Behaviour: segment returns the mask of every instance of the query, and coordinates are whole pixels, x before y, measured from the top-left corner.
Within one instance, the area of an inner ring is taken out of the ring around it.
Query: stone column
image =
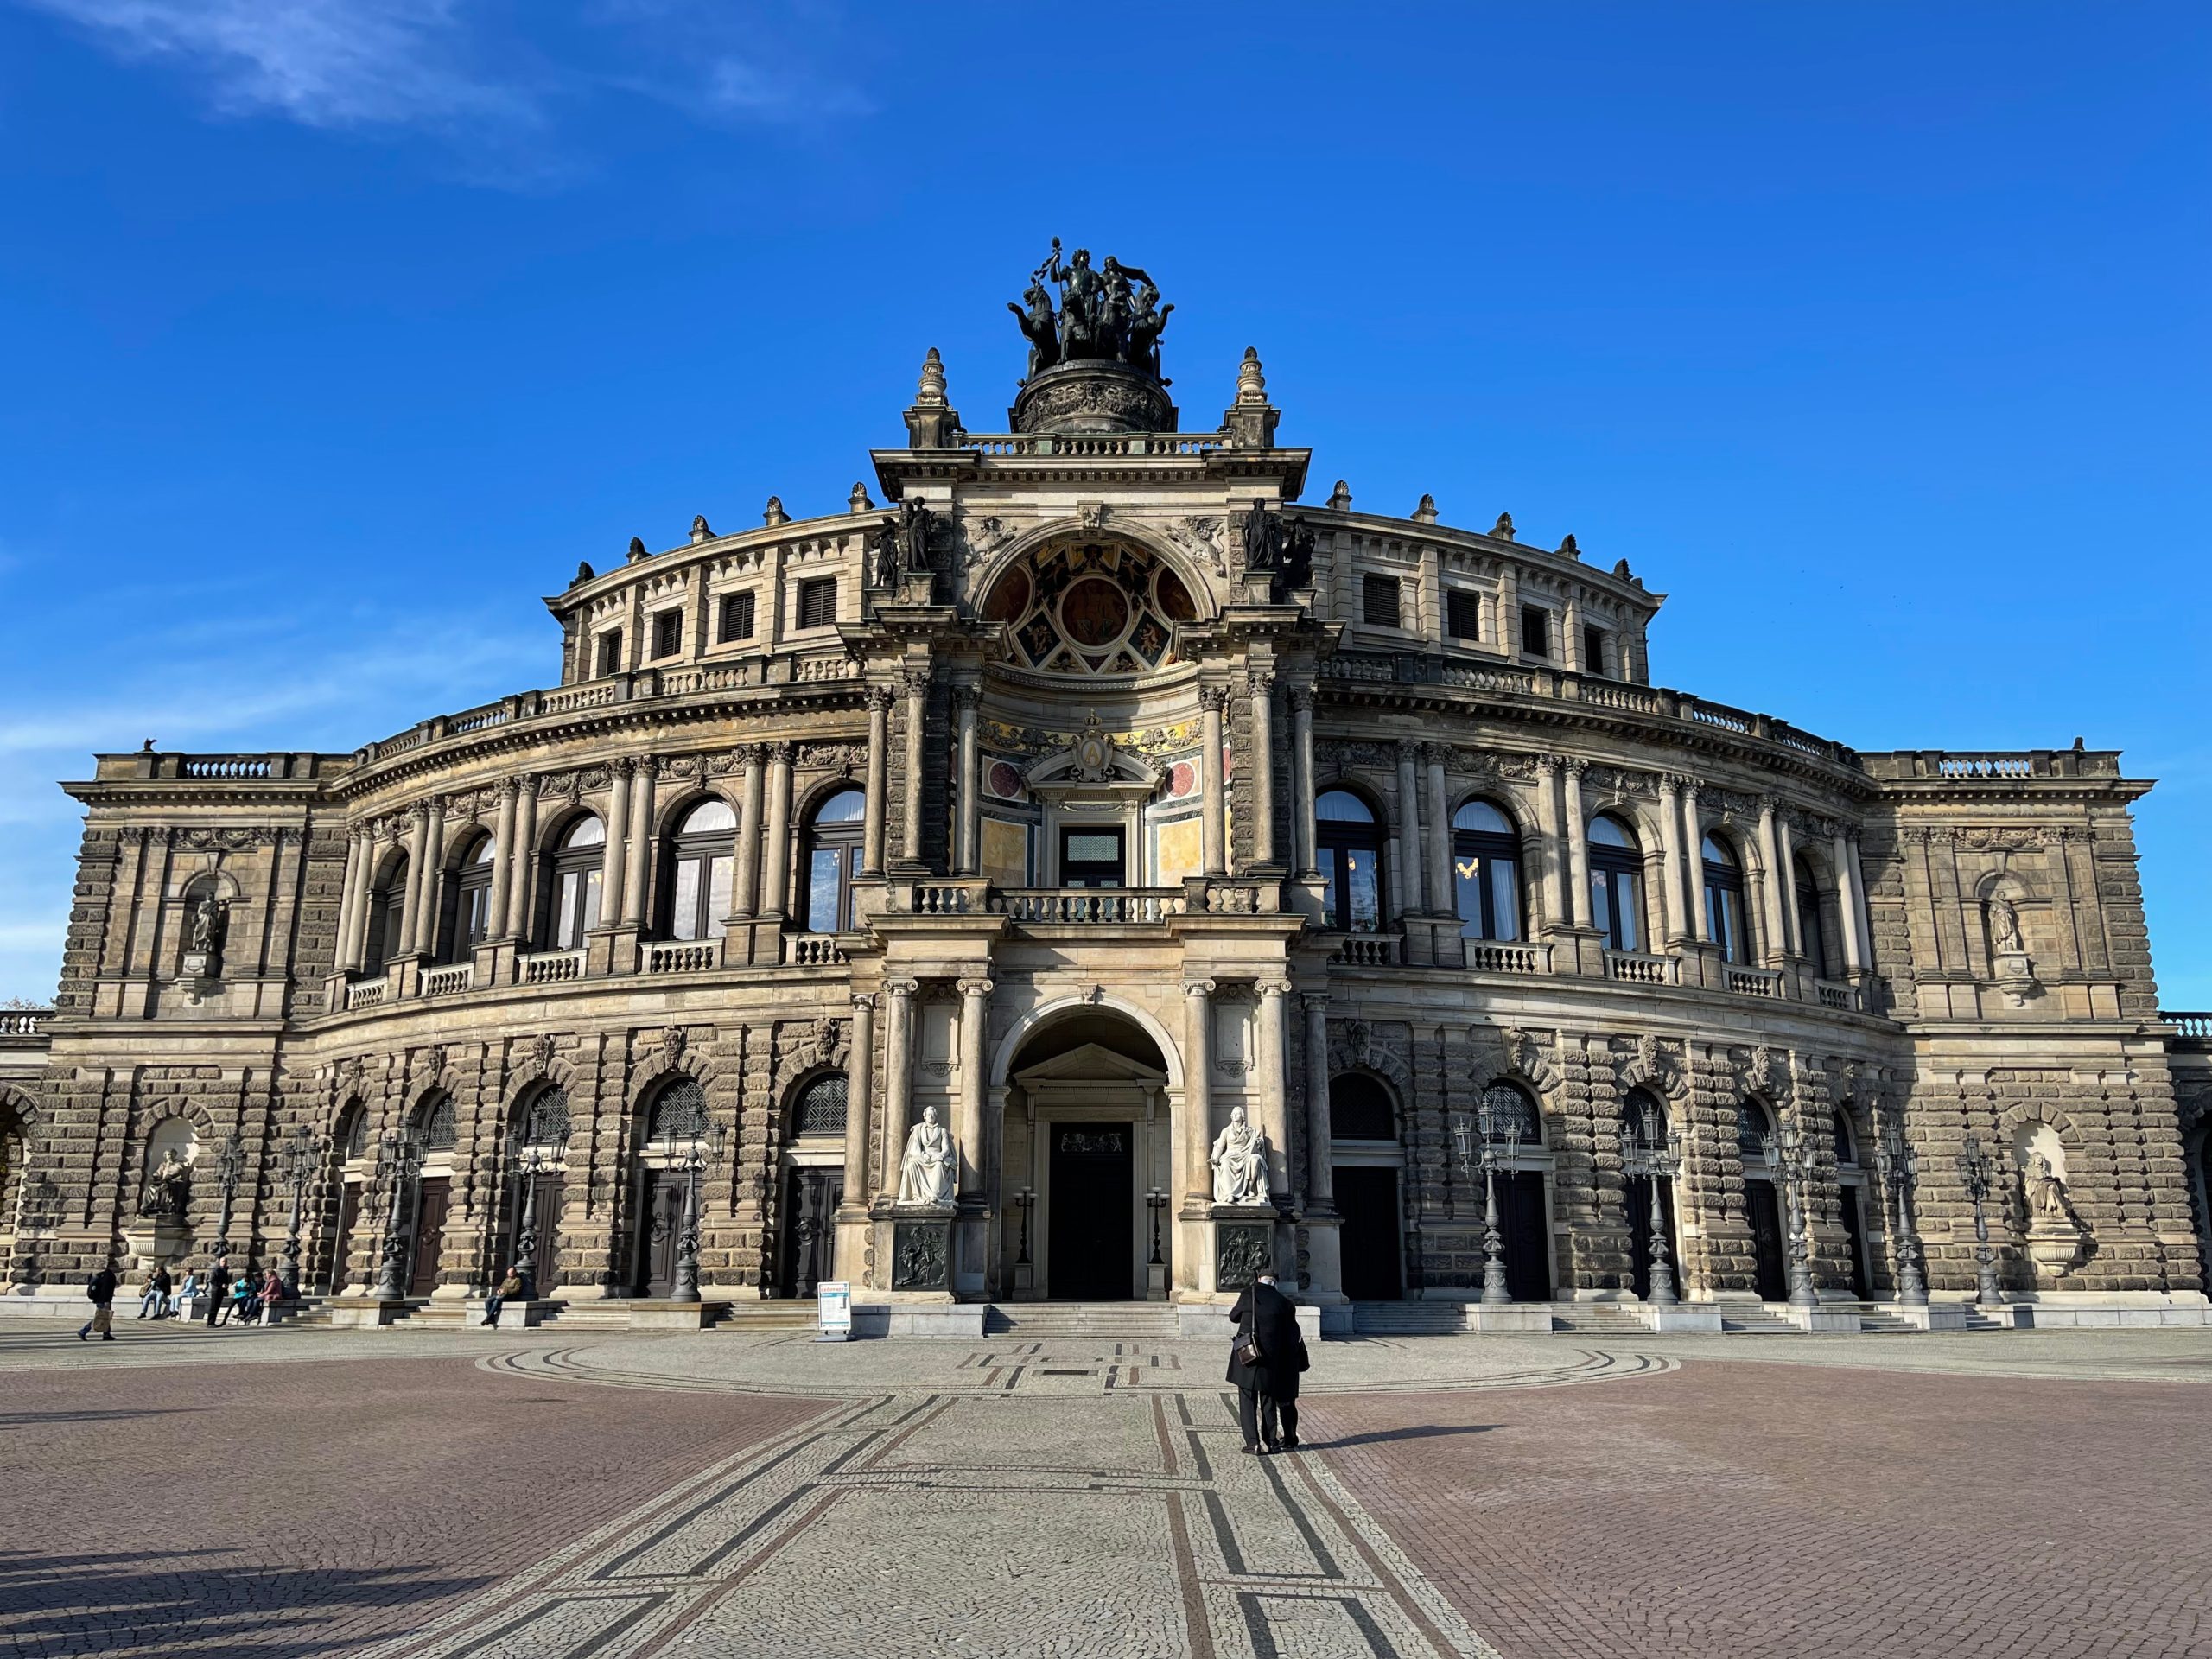
[[[1294,725],[1293,758],[1295,774],[1293,830],[1294,865],[1298,874],[1310,877],[1318,874],[1317,849],[1315,755],[1313,727],[1313,691],[1302,686],[1287,692]]]
[[[1662,893],[1667,910],[1665,938],[1670,942],[1688,938],[1691,932],[1684,899],[1681,822],[1681,780],[1671,775],[1662,775],[1659,781],[1662,861]]]
[[[983,1152],[985,1080],[988,999],[994,985],[988,978],[969,978],[957,982],[961,1002],[961,1079],[954,1133],[958,1161],[957,1194],[961,1200],[981,1202],[984,1196],[985,1161]]]
[[[883,871],[887,766],[888,719],[892,694],[888,689],[879,686],[868,689],[867,700],[869,719],[861,868],[863,875],[880,876]]]
[[[1777,844],[1780,859],[1781,906],[1783,920],[1786,949],[1792,956],[1807,957],[1811,954],[1807,948],[1796,906],[1796,874],[1791,819],[1785,811],[1777,821]]]
[[[1852,870],[1855,857],[1845,830],[1840,823],[1832,831],[1831,848],[1840,931],[1847,975],[1856,978],[1864,968]]]
[[[1780,888],[1782,868],[1777,834],[1777,801],[1772,797],[1763,797],[1760,802],[1758,829],[1762,858],[1764,864],[1762,884],[1764,932],[1763,957],[1771,965],[1778,965],[1788,952],[1783,915],[1784,906]]]
[[[1565,861],[1558,796],[1558,776],[1562,762],[1558,756],[1542,755],[1536,758],[1539,823],[1541,833],[1543,874],[1547,926],[1556,927],[1571,925],[1572,916],[1565,892]]]
[[[1691,925],[1690,935],[1698,944],[1710,943],[1710,928],[1704,901],[1702,871],[1702,834],[1700,810],[1700,786],[1694,779],[1682,780],[1682,809],[1684,820],[1686,874],[1688,884],[1687,901]]]
[[[1210,998],[1217,986],[1212,979],[1185,979],[1182,988],[1185,1002],[1183,1109],[1186,1192],[1191,1202],[1202,1206],[1211,1203],[1212,1186],[1209,1158],[1211,1144]]]
[[[953,689],[957,721],[957,767],[954,874],[970,877],[976,873],[977,862],[979,761],[978,724],[979,688],[963,683]]]
[[[1591,887],[1587,832],[1581,783],[1589,762],[1579,758],[1566,759],[1561,770],[1569,866],[1569,907],[1563,914],[1569,920],[1594,925],[1590,897]]]
[[[1418,744],[1403,740],[1397,744],[1396,768],[1400,816],[1397,856],[1402,905],[1408,913],[1427,913],[1431,907],[1426,891],[1426,873],[1422,858],[1416,767]]]
[[[1266,866],[1274,862],[1274,760],[1272,721],[1272,702],[1274,677],[1270,673],[1255,671],[1249,677],[1254,814],[1252,844],[1255,865]]]
[[[1293,988],[1287,980],[1262,980],[1256,985],[1259,995],[1257,1044],[1261,1085],[1258,1116],[1270,1144],[1269,1197],[1286,1195],[1289,1188],[1287,1134],[1285,998]]]
[[[1227,694],[1220,686],[1200,686],[1198,694],[1202,715],[1201,791],[1203,803],[1201,817],[1204,874],[1211,878],[1226,874],[1224,824],[1226,803],[1223,765],[1223,713]]]
[[[634,763],[622,912],[623,925],[638,928],[644,925],[652,869],[651,843],[655,800],[656,759],[649,755],[639,757]]]
[[[358,965],[354,948],[355,919],[360,907],[359,872],[372,852],[364,831],[358,827],[349,827],[346,833],[346,856],[341,893],[341,901],[334,965],[338,971],[349,971]]]
[[[413,947],[416,955],[431,955],[436,947],[442,893],[446,798],[435,796],[429,804],[423,840],[424,857],[420,888],[419,924]]]
[[[1333,1212],[1333,1182],[1327,1020],[1328,997],[1324,994],[1307,994],[1303,997],[1306,1019],[1306,1129],[1308,1163],[1306,1194],[1308,1211],[1322,1213]]]
[[[509,872],[510,887],[506,916],[509,933],[518,940],[528,941],[532,931],[532,878],[536,860],[537,785],[535,776],[525,773],[518,781],[514,842]]]
[[[1444,744],[1427,744],[1422,750],[1427,767],[1427,797],[1426,805],[1428,889],[1433,910],[1441,914],[1455,909],[1452,870],[1452,838],[1449,826],[1450,814],[1446,764],[1449,751]]]
[[[906,701],[904,817],[902,824],[901,856],[907,864],[919,863],[923,856],[923,804],[926,758],[925,743],[927,697],[931,677],[925,669],[907,673],[903,681]]]
[[[1864,882],[1860,842],[1857,834],[1849,836],[1847,866],[1849,878],[1853,920],[1852,932],[1857,942],[1861,971],[1872,970],[1874,957],[1871,931],[1871,919]]]
[[[500,783],[494,836],[494,858],[488,897],[487,938],[499,938],[506,937],[510,875],[512,857],[518,784],[511,777]]]
[[[410,810],[409,862],[404,901],[404,912],[399,934],[400,955],[412,954],[421,931],[421,917],[423,907],[423,891],[429,861],[426,854],[427,835],[432,808],[429,803],[418,803]]]
[[[761,747],[747,744],[740,750],[741,773],[739,821],[732,907],[734,918],[750,918],[758,908],[763,850],[761,843],[763,780]]]
[[[912,979],[886,980],[884,989],[889,999],[887,1014],[884,1090],[884,1131],[879,1191],[886,1199],[895,1201],[899,1191],[900,1162],[906,1133],[911,1086],[910,1069],[912,1007],[919,982]]]
[[[602,924],[613,921],[621,914],[624,864],[624,837],[628,817],[630,787],[630,762],[620,759],[610,765],[611,789],[603,826],[606,838],[602,855],[602,880],[600,900],[600,917]]]
[[[759,915],[780,919],[785,913],[791,859],[790,820],[791,744],[781,742],[767,746],[769,765],[766,830],[763,840]]]
[[[849,1090],[844,1152],[845,1183],[843,1203],[848,1208],[866,1208],[871,1190],[868,1155],[868,1135],[872,1103],[870,1090],[875,997],[870,994],[852,995],[853,1021],[848,1063]]]

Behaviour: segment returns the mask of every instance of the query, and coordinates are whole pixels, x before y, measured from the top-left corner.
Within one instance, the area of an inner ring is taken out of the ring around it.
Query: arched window
[[[1391,1093],[1377,1077],[1356,1071],[1331,1079],[1329,1098],[1332,1139],[1340,1140],[1393,1141],[1397,1137],[1395,1110]]]
[[[554,1148],[565,1147],[570,1130],[569,1098],[564,1090],[555,1084],[541,1090],[532,1099],[522,1116],[518,1145],[529,1147]]]
[[[1509,1125],[1518,1125],[1518,1139],[1524,1147],[1541,1144],[1541,1115],[1526,1090],[1510,1081],[1500,1080],[1486,1087],[1481,1097],[1478,1121],[1487,1122],[1487,1138],[1493,1141],[1504,1141]]]
[[[1820,891],[1814,874],[1801,855],[1796,865],[1795,906],[1801,950],[1813,973],[1819,977],[1830,976],[1830,963],[1825,944]]]
[[[1372,811],[1363,801],[1348,791],[1332,790],[1321,794],[1314,804],[1319,868],[1325,879],[1323,927],[1332,930],[1363,932],[1378,931],[1382,925],[1381,860],[1383,836]]]
[[[1590,823],[1588,833],[1592,923],[1611,950],[1636,952],[1646,949],[1643,901],[1643,860],[1637,839],[1628,825],[1611,815],[1599,815]]]
[[[1835,1160],[1840,1166],[1854,1166],[1858,1162],[1855,1139],[1847,1114],[1839,1109],[1833,1116],[1833,1130]]]
[[[720,798],[709,798],[690,808],[677,823],[672,840],[661,925],[665,938],[678,940],[702,939],[717,933],[730,912],[736,820],[728,804]]]
[[[813,815],[807,836],[808,931],[817,933],[850,931],[855,926],[852,883],[858,872],[861,853],[866,798],[864,790],[855,787],[840,790],[819,804]]]
[[[365,1157],[368,1153],[369,1115],[364,1103],[357,1099],[350,1103],[341,1113],[336,1142],[343,1150],[343,1156],[347,1161]]]
[[[371,890],[369,914],[364,944],[364,971],[374,973],[402,955],[410,864],[405,852],[393,849]]]
[[[1487,801],[1471,800],[1459,808],[1454,817],[1452,841],[1456,906],[1464,937],[1488,940],[1518,940],[1525,932],[1521,881],[1520,841],[1513,823],[1501,809]]]
[[[1739,1103],[1737,1136],[1739,1158],[1748,1166],[1764,1167],[1765,1161],[1765,1141],[1771,1129],[1771,1121],[1764,1107],[1757,1101],[1745,1100]]]
[[[791,1132],[796,1138],[842,1138],[847,1124],[849,1080],[844,1073],[826,1073],[810,1081],[794,1104]]]
[[[587,934],[599,923],[606,830],[601,818],[588,812],[576,818],[563,831],[545,861],[545,878],[541,884],[544,907],[543,944],[548,950],[576,950],[584,946]]]
[[[468,961],[474,946],[488,937],[493,873],[495,847],[492,836],[480,834],[457,864],[455,878],[448,884],[441,927],[442,959],[451,962]]]
[[[690,1145],[703,1135],[706,1121],[706,1103],[702,1088],[696,1080],[684,1077],[664,1084],[655,1095],[648,1114],[646,1140],[650,1145],[664,1148]]]
[[[1630,1090],[1623,1100],[1621,1109],[1621,1130],[1624,1141],[1645,1148],[1657,1148],[1665,1146],[1669,1132],[1668,1111],[1664,1101],[1651,1090],[1639,1086]]]
[[[1745,885],[1740,864],[1734,852],[1717,836],[1710,834],[1702,838],[1701,851],[1704,896],[1709,938],[1727,961],[1747,964],[1751,961],[1744,903]]]
[[[454,1105],[450,1096],[441,1093],[433,1096],[416,1115],[416,1124],[420,1146],[425,1153],[452,1150],[457,1146],[457,1128]]]

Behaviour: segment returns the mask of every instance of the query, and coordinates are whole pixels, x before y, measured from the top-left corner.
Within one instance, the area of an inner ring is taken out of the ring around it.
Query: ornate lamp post
[[[1917,1154],[1905,1140],[1901,1126],[1892,1120],[1883,1125],[1877,1148],[1881,1179],[1891,1195],[1896,1216],[1895,1249],[1898,1301],[1908,1306],[1927,1306],[1929,1298],[1921,1262],[1921,1249],[1911,1204],[1917,1179]]]
[[[704,1126],[696,1121],[690,1124],[688,1147],[677,1152],[673,1129],[664,1144],[670,1155],[679,1160],[686,1176],[685,1203],[671,1301],[696,1304],[701,1299],[698,1274],[699,1220],[698,1211],[699,1177],[710,1160],[718,1167],[723,1158],[728,1134],[725,1126],[718,1122]]]
[[[1458,1116],[1452,1128],[1463,1175],[1471,1181],[1474,1164],[1479,1160],[1484,1184],[1484,1267],[1480,1303],[1491,1306],[1510,1304],[1512,1298],[1507,1275],[1496,1187],[1496,1174],[1502,1163],[1510,1168],[1516,1158],[1522,1128],[1518,1113],[1507,1115],[1503,1123],[1487,1096],[1479,1103],[1472,1125],[1464,1113]],[[1478,1132],[1479,1154],[1470,1146]]]
[[[1671,1124],[1662,1136],[1657,1111],[1647,1103],[1642,1113],[1640,1135],[1634,1126],[1624,1122],[1620,1136],[1623,1172],[1625,1179],[1647,1179],[1650,1181],[1649,1215],[1649,1290],[1647,1300],[1654,1306],[1675,1306],[1678,1298],[1668,1255],[1663,1198],[1664,1185],[1671,1182],[1681,1167],[1681,1132]]]
[[[525,1300],[536,1299],[535,1258],[537,1242],[537,1221],[535,1211],[537,1178],[548,1162],[537,1147],[525,1148],[515,1163],[515,1171],[522,1184],[522,1203],[512,1269],[524,1285]]]
[[[1766,1163],[1777,1174],[1783,1191],[1786,1210],[1787,1242],[1788,1304],[1793,1307],[1815,1308],[1819,1300],[1812,1281],[1809,1262],[1808,1224],[1804,1189],[1809,1181],[1815,1154],[1802,1131],[1793,1118],[1782,1117],[1776,1133],[1762,1135]]]
[[[304,1193],[323,1161],[327,1144],[321,1134],[309,1131],[303,1125],[285,1144],[282,1152],[283,1178],[290,1189],[292,1201],[287,1237],[278,1266],[279,1276],[288,1295],[296,1295],[300,1281],[301,1235]]]
[[[1031,1265],[1029,1224],[1030,1212],[1036,1200],[1036,1194],[1033,1189],[1024,1186],[1014,1195],[1014,1202],[1020,1210],[1021,1222],[1017,1266]]]
[[[1161,1251],[1160,1227],[1161,1214],[1168,1203],[1167,1194],[1160,1189],[1153,1188],[1147,1191],[1146,1201],[1151,1214],[1151,1242],[1149,1266],[1164,1266]],[[1024,1240],[1026,1248],[1027,1210],[1024,1206]]]
[[[385,1198],[379,1273],[372,1295],[379,1301],[403,1300],[406,1289],[403,1278],[405,1251],[400,1224],[404,1210],[408,1186],[423,1161],[423,1151],[411,1128],[401,1128],[389,1132],[379,1143],[374,1178]]]
[[[229,1233],[232,1224],[236,1191],[243,1173],[244,1150],[238,1132],[234,1128],[219,1149],[216,1162],[220,1202],[216,1237],[212,1254],[215,1259],[226,1258],[229,1254]]]
[[[1961,1179],[1973,1204],[1976,1241],[1978,1286],[1976,1301],[1996,1306],[2005,1300],[1997,1275],[1994,1250],[1991,1243],[1985,1204],[1996,1188],[1997,1160],[1981,1147],[1977,1136],[1969,1131],[1958,1162]]]

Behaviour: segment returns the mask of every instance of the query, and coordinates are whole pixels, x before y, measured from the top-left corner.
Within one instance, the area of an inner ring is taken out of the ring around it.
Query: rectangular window
[[[1480,600],[1477,594],[1462,590],[1450,590],[1446,594],[1447,631],[1451,637],[1463,640],[1474,641],[1480,639]]]
[[[1523,606],[1521,610],[1522,651],[1524,654],[1548,658],[1551,654],[1548,611],[1541,606]]]
[[[750,590],[724,596],[721,602],[718,641],[727,643],[752,639],[755,626],[755,594]]]
[[[597,648],[598,654],[597,672],[601,677],[611,676],[622,671],[622,630],[617,628],[599,635]]]
[[[1600,627],[1585,626],[1583,632],[1583,669],[1586,673],[1602,676],[1605,673],[1605,632]]]
[[[652,618],[652,655],[656,659],[678,654],[682,651],[683,615],[681,608],[659,612]]]
[[[819,848],[813,849],[810,859],[808,923],[809,931],[817,933],[833,933],[841,931],[844,918],[841,914],[840,900],[845,890],[842,849]]]
[[[1125,885],[1124,843],[1122,830],[1081,830],[1063,829],[1061,839],[1060,886],[1072,887],[1118,888]]]
[[[835,578],[816,578],[800,582],[798,592],[798,627],[803,629],[832,626],[836,621],[836,582]]]
[[[1395,628],[1401,626],[1400,584],[1395,577],[1371,574],[1364,576],[1363,585],[1363,620],[1366,625]]]

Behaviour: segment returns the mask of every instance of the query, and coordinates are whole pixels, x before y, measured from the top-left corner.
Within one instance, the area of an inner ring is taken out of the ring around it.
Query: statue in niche
[[[901,1205],[948,1205],[953,1203],[955,1154],[950,1135],[939,1123],[934,1105],[924,1109],[923,1118],[910,1132],[901,1160],[899,1201]]]
[[[1274,584],[1277,598],[1312,586],[1315,537],[1312,530],[1302,523],[1287,524],[1283,538],[1279,573]]]
[[[929,550],[933,517],[928,506],[918,498],[909,496],[900,501],[895,529],[900,571],[905,574],[926,574],[933,570]]]
[[[165,1152],[159,1165],[147,1175],[139,1205],[139,1215],[149,1217],[182,1217],[188,1210],[190,1193],[190,1168],[174,1147]]]
[[[190,950],[213,958],[219,956],[226,921],[225,904],[212,891],[203,893],[194,908],[190,935]]]
[[[2026,1194],[2032,1219],[2072,1224],[2073,1218],[2063,1179],[2058,1175],[2050,1160],[2041,1153],[2032,1153],[2025,1181]]]
[[[2000,893],[1993,895],[1988,902],[1989,922],[1993,950],[1998,955],[2019,955],[2025,954],[2017,908],[2009,899]]]
[[[1208,1160],[1214,1172],[1214,1195],[1216,1203],[1231,1205],[1261,1205],[1269,1202],[1268,1165],[1268,1147],[1265,1134],[1249,1124],[1245,1109],[1241,1105],[1233,1108],[1230,1121],[1214,1143]]]
[[[1278,516],[1268,512],[1262,501],[1255,499],[1243,522],[1242,535],[1245,568],[1250,570],[1274,570],[1279,562],[1281,527]]]

